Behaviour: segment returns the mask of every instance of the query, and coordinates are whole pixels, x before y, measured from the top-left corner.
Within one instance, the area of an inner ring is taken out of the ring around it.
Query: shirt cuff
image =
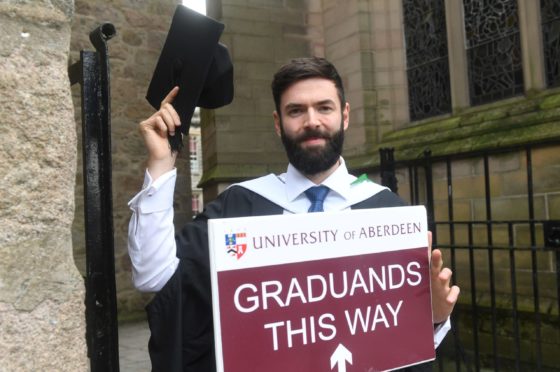
[[[442,323],[439,324],[434,330],[434,348],[437,348],[441,343],[451,328],[450,318],[448,317],[446,321]]]
[[[144,181],[141,191],[134,196],[128,203],[129,207],[134,211],[141,213],[151,213],[166,210],[173,207],[173,197],[177,171],[176,168],[162,175],[154,182],[147,169],[145,172]]]

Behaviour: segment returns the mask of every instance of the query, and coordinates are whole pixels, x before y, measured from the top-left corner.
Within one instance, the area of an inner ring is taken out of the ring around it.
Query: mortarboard
[[[198,13],[182,5],[178,5],[175,11],[167,37],[158,61],[146,95],[147,101],[158,111],[160,104],[174,86],[180,86],[179,93],[172,104],[180,117],[181,122],[180,133],[188,134],[192,116],[196,106],[213,109],[229,104],[233,99],[233,67],[227,48],[218,42],[225,25],[213,19]],[[178,151],[182,146],[181,135],[170,136],[169,140],[172,151]]]

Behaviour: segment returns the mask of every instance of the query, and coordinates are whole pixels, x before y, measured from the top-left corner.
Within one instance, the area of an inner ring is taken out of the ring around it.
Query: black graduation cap
[[[227,48],[218,42],[225,25],[213,19],[198,13],[182,5],[178,5],[175,11],[168,34],[148,89],[146,97],[148,101],[155,109],[159,111],[160,104],[174,86],[180,86],[179,92],[173,103],[181,121],[180,131],[184,134],[188,134],[192,116],[196,106],[213,109],[229,104],[233,99],[233,68]],[[168,136],[172,151],[178,151],[182,146],[181,135]]]

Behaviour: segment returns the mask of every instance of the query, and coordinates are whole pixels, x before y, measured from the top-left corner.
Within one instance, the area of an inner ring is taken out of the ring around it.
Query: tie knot
[[[306,196],[310,200],[311,204],[310,208],[309,208],[308,212],[323,212],[323,203],[327,195],[330,190],[328,187],[322,185],[320,186],[315,186],[310,188],[305,191]]]

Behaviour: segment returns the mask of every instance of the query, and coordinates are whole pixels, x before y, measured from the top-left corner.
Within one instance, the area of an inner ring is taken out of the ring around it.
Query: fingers
[[[167,112],[171,115],[172,119],[176,126],[178,126],[182,123],[180,123],[180,118],[177,112],[174,108],[170,103],[169,103],[165,105],[166,112]]]
[[[433,318],[433,323],[438,324],[444,322],[451,314],[457,302],[460,291],[458,286],[453,286],[446,296],[438,300],[434,299],[432,300]]]
[[[443,282],[450,282],[452,275],[452,271],[448,268],[443,268],[438,274],[438,279]]]
[[[167,133],[167,128],[168,128],[164,120],[160,116],[156,116],[154,119],[155,122],[154,129],[163,136]]]
[[[447,299],[446,297],[447,302],[453,306],[454,306],[458,299],[460,293],[460,289],[457,285],[453,286],[448,294]]]
[[[176,111],[172,105],[172,103],[176,97],[179,91],[179,87],[175,86],[167,95],[163,100],[160,106],[160,110],[155,114],[159,114],[163,119],[167,128],[166,132],[168,132],[170,136],[174,136],[176,127],[180,126],[180,119]],[[162,134],[166,134],[163,131]]]
[[[438,276],[442,269],[443,265],[443,259],[441,251],[439,249],[435,249],[432,251],[431,258],[431,272],[433,276]]]
[[[456,303],[457,303],[458,297],[460,293],[460,290],[458,286],[454,286],[447,292],[447,296],[445,298],[445,302],[441,305],[443,306],[441,310],[442,312],[438,323],[445,320],[452,312]]]
[[[177,95],[179,90],[179,86],[175,86],[167,95],[163,100],[161,103],[160,107],[164,106],[166,104],[170,104],[173,102]]]
[[[432,248],[432,235],[431,231],[428,231],[428,259],[431,260]]]
[[[175,135],[176,128],[180,126],[180,120],[179,116],[171,103],[173,102],[177,95],[179,90],[179,86],[175,86],[167,95],[162,102],[159,110],[146,120],[140,123],[140,128],[143,133],[147,133],[152,130],[158,133],[159,136],[163,137],[167,137],[167,133],[172,136]]]
[[[451,314],[460,294],[460,290],[458,286],[452,286],[450,289],[448,285],[443,286],[435,289],[432,293],[432,299],[433,321],[435,324],[440,323],[446,320]]]
[[[181,126],[180,117],[170,102],[165,101],[172,101],[178,91],[178,87],[175,87],[164,100],[159,110],[146,120],[140,123],[140,129],[147,133],[154,131],[160,136],[165,138],[168,134],[174,137],[177,127]]]
[[[167,132],[172,136],[175,135],[175,129],[180,125],[180,121],[179,117],[177,113],[171,104],[168,103],[161,107],[158,113],[165,123]]]
[[[430,267],[431,275],[432,299],[433,319],[435,323],[440,323],[446,320],[451,313],[458,299],[460,292],[459,287],[455,285],[451,286],[452,272],[449,268],[443,266],[443,256],[441,250],[435,248],[431,253]],[[431,233],[428,238],[431,245]]]

